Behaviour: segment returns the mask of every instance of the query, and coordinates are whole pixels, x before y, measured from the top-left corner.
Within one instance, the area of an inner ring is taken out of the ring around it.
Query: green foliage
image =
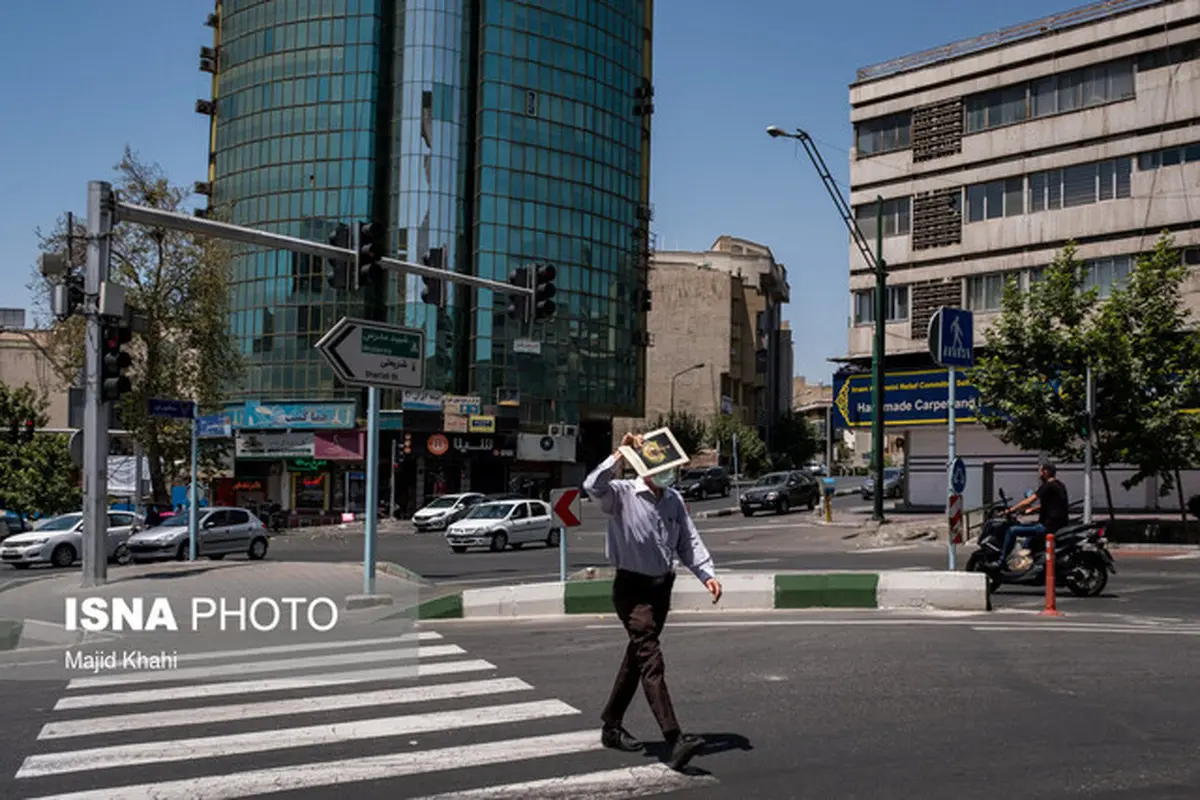
[[[704,447],[709,428],[705,422],[693,413],[686,411],[674,411],[665,415],[659,414],[651,429],[669,427],[679,444],[689,456],[694,456]]]
[[[820,439],[816,427],[808,418],[789,409],[777,421],[774,433],[775,463],[776,468],[783,469],[799,468],[824,451],[824,443]],[[784,458],[788,463],[785,467]]]
[[[756,476],[768,468],[769,464],[765,445],[754,428],[748,426],[735,416],[722,414],[715,417],[709,427],[707,440],[710,446],[719,448],[723,460],[732,468],[731,454],[733,436],[737,435],[738,447],[738,469],[744,475],[751,477]]]
[[[229,300],[231,285],[229,246],[199,236],[132,224],[119,224],[113,231],[110,279],[126,287],[126,302],[146,316],[147,333],[136,335],[128,348],[135,361],[130,373],[134,390],[122,400],[118,412],[122,425],[133,432],[148,460],[155,499],[167,501],[171,483],[185,479],[190,449],[190,432],[186,424],[149,417],[146,411],[148,398],[198,400],[203,412],[219,411],[227,389],[239,381],[242,364],[230,329]],[[145,164],[127,148],[117,170],[114,188],[127,203],[186,213],[189,191],[170,182],[157,165]],[[83,319],[78,316],[54,327],[51,349],[66,372],[77,372],[83,361]],[[43,252],[66,252],[67,231],[65,218],[48,234],[39,233]],[[84,264],[83,228],[77,215],[71,261],[77,268]],[[203,452],[204,468],[211,468],[223,452],[208,445]],[[35,281],[44,301],[50,288],[38,277]]]
[[[36,434],[31,443],[15,443],[0,440],[0,490],[6,508],[23,515],[33,512],[51,515],[80,509],[80,492],[75,476],[76,471],[69,454],[67,435]],[[13,387],[0,383],[0,422],[32,420],[39,429],[45,427],[48,421],[46,410],[49,404],[47,397],[29,386]]]
[[[1084,290],[1083,267],[1075,258],[1075,246],[1068,244],[1047,269],[1033,291],[1025,293],[1012,281],[1005,289],[1000,316],[985,337],[986,347],[968,377],[979,388],[984,407],[980,420],[1003,441],[1026,450],[1046,452],[1058,460],[1079,460],[1083,449],[1080,435],[1086,419],[1085,384],[1090,342],[1085,322],[1097,296],[1095,290]]]

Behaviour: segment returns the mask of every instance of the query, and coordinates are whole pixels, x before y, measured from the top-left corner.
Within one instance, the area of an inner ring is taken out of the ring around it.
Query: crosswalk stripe
[[[582,797],[591,798],[632,798],[650,796],[692,787],[715,784],[717,779],[709,775],[688,775],[672,769],[663,763],[643,766],[601,771],[429,796],[418,800],[504,800],[522,798],[526,800],[578,800]]]
[[[177,709],[48,723],[41,730],[38,740],[65,738],[121,731],[153,729],[255,719],[370,707],[490,695],[533,689],[531,685],[517,678],[496,679],[409,687],[352,694],[340,694],[192,709]]]
[[[313,746],[526,721],[579,714],[579,710],[559,700],[546,700],[523,703],[477,707],[458,710],[380,718],[349,722],[177,740],[161,740],[28,756],[16,774],[17,779],[39,776],[149,764],[175,762]]]
[[[321,651],[357,647],[369,647],[393,644],[441,640],[443,635],[430,631],[406,634],[400,636],[357,640],[344,640],[302,643],[248,649],[181,654],[179,658],[180,663],[236,658],[253,657],[281,653]]]
[[[435,645],[416,648],[402,648],[390,650],[346,653],[294,659],[279,659],[249,663],[232,663],[165,670],[133,672],[73,679],[68,684],[68,689],[86,688],[196,679],[205,680],[224,675],[241,675],[271,672],[284,669],[293,670],[368,662],[413,660],[414,655],[418,658],[429,658],[463,654],[465,650],[456,645]]]
[[[56,711],[227,696],[248,693],[260,694],[268,692],[307,689],[388,680],[398,680],[458,674],[496,669],[495,665],[483,659],[469,659],[459,661],[424,663],[368,670],[326,673],[303,676],[272,679],[258,679],[197,684],[182,686],[64,697],[58,700],[55,706]]]
[[[597,751],[602,748],[598,731],[592,729],[568,733],[494,741],[462,746],[302,764],[163,782],[94,789],[65,794],[43,796],[35,800],[196,800],[231,800],[274,793],[389,779],[393,778]]]

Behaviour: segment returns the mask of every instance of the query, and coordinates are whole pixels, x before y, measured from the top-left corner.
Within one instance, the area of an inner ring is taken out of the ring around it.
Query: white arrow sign
[[[425,331],[358,319],[342,318],[316,343],[316,348],[330,365],[339,379],[345,384],[386,388],[424,388]]]

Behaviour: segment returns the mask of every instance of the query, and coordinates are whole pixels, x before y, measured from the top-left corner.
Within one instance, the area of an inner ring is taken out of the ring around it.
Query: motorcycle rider
[[[999,560],[1000,567],[1005,569],[1010,551],[1017,538],[1021,536],[1034,536],[1055,533],[1068,524],[1069,512],[1069,497],[1066,487],[1056,476],[1056,467],[1052,464],[1047,463],[1040,466],[1039,475],[1041,482],[1037,491],[1007,510],[1006,514],[1038,513],[1038,523],[1031,525],[1011,525],[1007,531]],[[1031,508],[1036,503],[1040,503],[1037,507]]]

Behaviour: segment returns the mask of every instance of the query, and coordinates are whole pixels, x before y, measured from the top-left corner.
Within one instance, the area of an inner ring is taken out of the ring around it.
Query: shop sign
[[[447,433],[465,433],[469,432],[468,417],[454,414],[446,414],[443,418],[443,431]]]
[[[235,452],[238,458],[301,458],[314,456],[314,436],[311,432],[305,433],[248,432],[240,431],[236,438]]]
[[[443,411],[447,414],[454,414],[466,416],[474,415],[480,413],[482,408],[482,399],[478,396],[456,396],[446,395],[444,399]]]
[[[443,410],[443,404],[444,396],[442,392],[429,390],[403,390],[401,408],[405,410],[424,411],[432,411],[439,412]]]
[[[232,489],[236,492],[259,492],[263,491],[263,485],[262,481],[254,480],[243,480],[235,482]]]
[[[484,416],[472,415],[469,419],[469,424],[468,431],[471,433],[495,433],[495,418],[492,416]]]
[[[328,461],[306,458],[302,458],[294,460],[289,466],[289,470],[293,472],[317,472],[321,471],[328,466]]]
[[[330,460],[351,461],[363,461],[365,451],[365,434],[361,431],[347,431],[345,432],[324,432],[315,434],[314,453],[316,457]]]
[[[229,419],[232,428],[263,430],[297,430],[342,429],[354,428],[356,424],[356,405],[351,403],[317,403],[263,404],[247,403],[243,406],[227,407],[225,414]]]

